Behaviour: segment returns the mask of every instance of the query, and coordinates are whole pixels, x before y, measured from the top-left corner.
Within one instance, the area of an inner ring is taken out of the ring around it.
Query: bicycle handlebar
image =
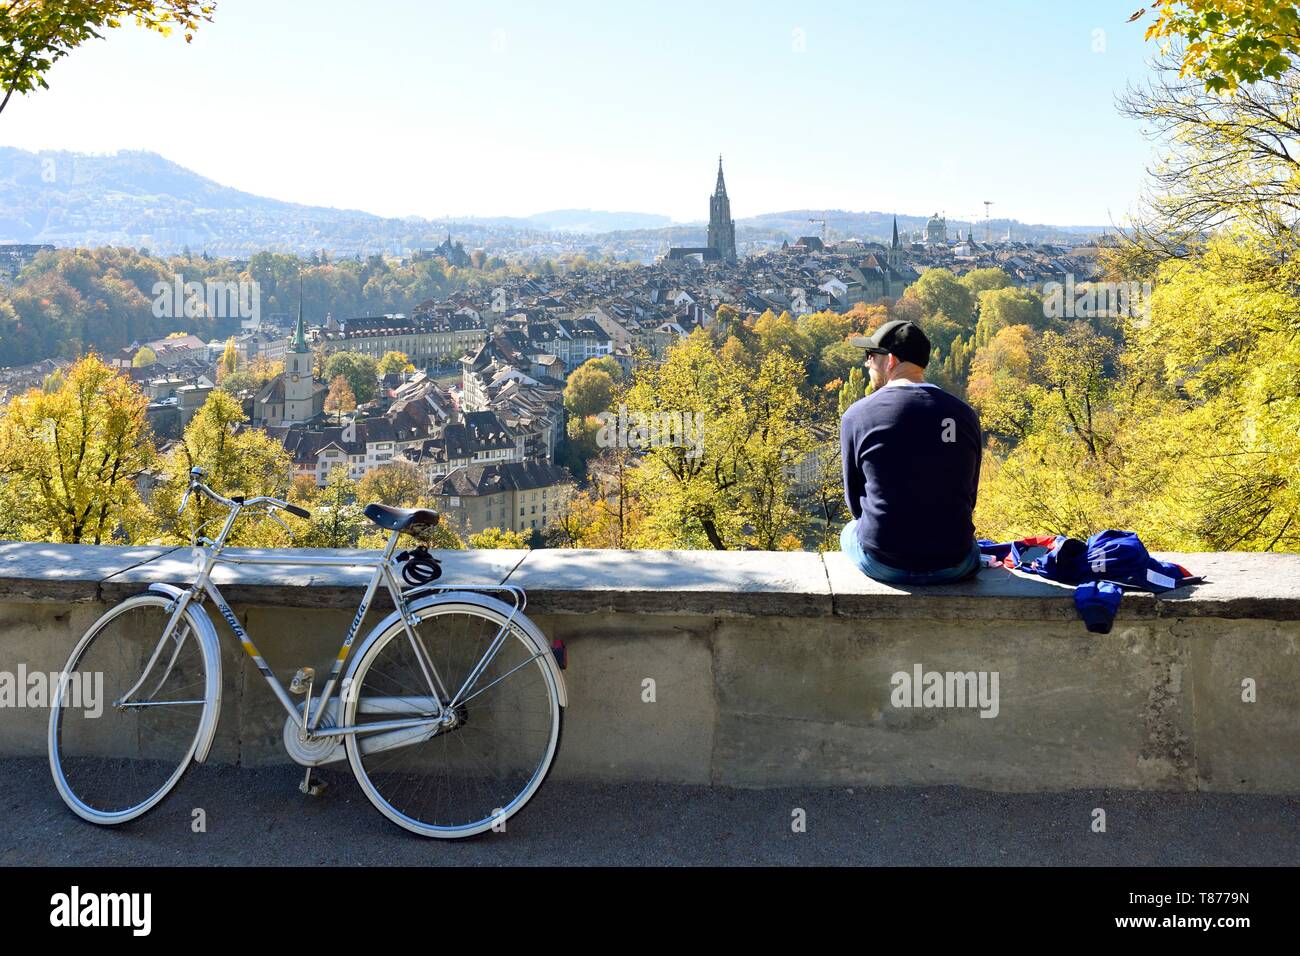
[[[201,469],[195,468],[191,470],[191,480],[178,510],[178,514],[183,512],[191,493],[196,490],[215,503],[228,508],[244,508],[263,504],[284,510],[300,518],[308,519],[312,516],[307,510],[282,500],[266,496],[261,496],[247,499],[242,496],[224,497],[216,493],[201,480],[203,473]]]

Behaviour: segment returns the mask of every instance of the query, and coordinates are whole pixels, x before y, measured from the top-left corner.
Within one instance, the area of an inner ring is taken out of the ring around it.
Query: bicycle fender
[[[200,728],[199,740],[194,757],[195,763],[205,762],[214,739],[221,708],[222,686],[221,657],[219,642],[216,630],[205,609],[192,600],[186,609],[204,657],[206,674],[205,698],[213,701],[213,706],[206,708]],[[185,595],[185,590],[169,584],[155,583],[149,585],[148,590],[175,600]]]
[[[549,643],[538,627],[522,613],[516,613],[512,625],[520,629],[530,639],[541,654],[542,661],[554,678],[561,708],[567,708],[568,703],[566,687],[563,674],[558,665]],[[513,610],[512,606],[494,598],[472,592],[449,592],[416,599],[408,604],[409,611],[415,612],[434,605],[453,603],[466,603],[475,604],[498,612],[508,620]],[[352,655],[344,679],[350,687],[356,668],[373,642],[389,628],[401,622],[401,614],[395,610],[375,625]]]

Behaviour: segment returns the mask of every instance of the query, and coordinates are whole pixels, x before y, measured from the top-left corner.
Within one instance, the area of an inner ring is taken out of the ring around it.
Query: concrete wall
[[[1097,787],[1300,793],[1300,556],[1214,554],[1168,555],[1208,580],[1165,596],[1128,595],[1110,635],[1089,634],[1075,615],[1069,589],[987,568],[975,582],[929,589],[901,589],[866,580],[838,554],[552,551],[444,552],[445,580],[455,583],[513,583],[527,589],[530,617],[569,648],[569,707],[556,775],[611,780],[641,779],[745,786],[954,784],[1011,791]],[[104,609],[152,581],[189,582],[189,549],[113,548],[0,543],[0,671],[59,670],[75,640]],[[300,665],[327,666],[358,601],[364,570],[220,568],[216,580],[276,673],[286,681]],[[279,742],[284,712],[220,621],[226,689],[214,760],[252,765],[286,761]],[[896,707],[892,675],[918,666],[926,671],[998,674],[997,716],[981,717],[976,707]],[[0,754],[45,753],[46,710],[0,708]],[[1253,682],[1256,700],[1243,701],[1244,681]]]

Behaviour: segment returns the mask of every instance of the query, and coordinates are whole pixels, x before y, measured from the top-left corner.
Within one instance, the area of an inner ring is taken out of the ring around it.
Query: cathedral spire
[[[722,156],[720,155],[715,193],[709,199],[710,213],[708,232],[708,246],[717,251],[719,259],[734,263],[737,259],[735,239],[735,224],[731,216],[729,199],[726,192],[722,166]]]
[[[897,250],[900,246],[896,213],[893,218],[893,226],[892,233],[891,248]]]

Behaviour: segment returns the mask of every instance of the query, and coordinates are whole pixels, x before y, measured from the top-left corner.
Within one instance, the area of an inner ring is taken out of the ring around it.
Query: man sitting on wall
[[[885,323],[869,337],[853,337],[851,344],[866,349],[866,364],[872,390],[846,410],[840,427],[845,495],[853,518],[842,531],[841,548],[865,574],[881,582],[911,585],[956,582],[975,574],[981,565],[980,550],[975,540],[972,515],[976,501],[981,455],[981,429],[977,413],[967,404],[923,379],[932,346],[923,331],[913,323],[897,320]]]

